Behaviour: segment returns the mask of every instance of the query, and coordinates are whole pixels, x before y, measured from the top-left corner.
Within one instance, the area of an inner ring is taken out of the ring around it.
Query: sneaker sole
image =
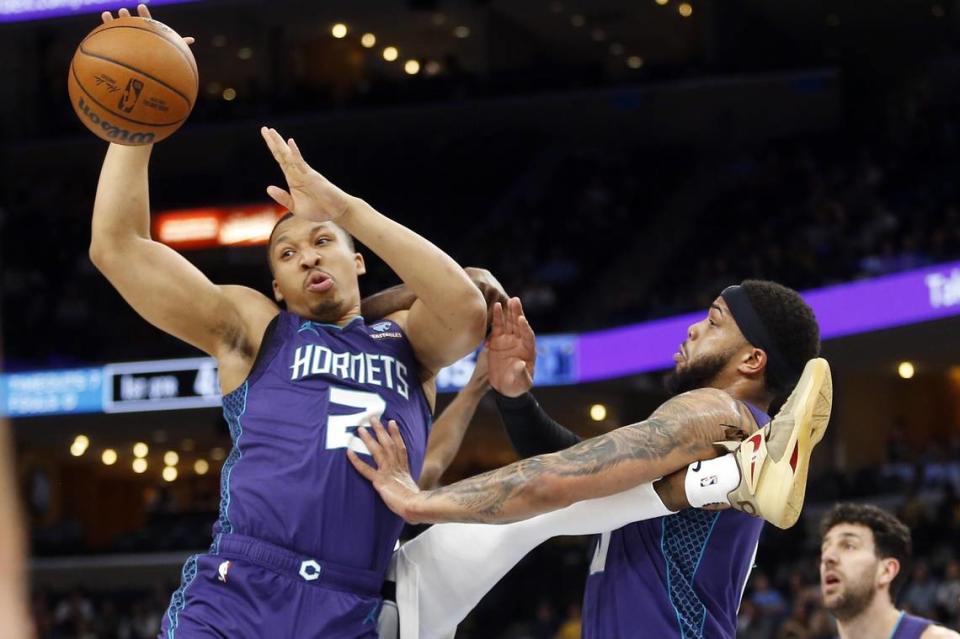
[[[825,359],[819,358],[809,361],[795,391],[794,402],[790,413],[777,415],[775,421],[793,420],[792,431],[782,458],[776,461],[769,457],[765,460],[757,485],[758,490],[755,499],[765,520],[782,529],[791,528],[799,518],[804,501],[811,454],[816,445],[822,440],[828,426],[832,405],[832,378],[829,365]]]

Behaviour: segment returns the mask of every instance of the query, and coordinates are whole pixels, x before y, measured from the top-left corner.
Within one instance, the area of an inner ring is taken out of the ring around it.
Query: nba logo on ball
[[[140,96],[144,86],[143,82],[139,79],[131,78],[128,82],[118,104],[118,108],[126,113],[130,113],[136,104]]]
[[[181,37],[168,27],[153,20],[137,17],[122,17],[96,27],[79,45],[68,69],[68,90],[73,108],[85,126],[103,140],[128,145],[143,145],[161,141],[177,130],[190,113],[196,100],[199,80],[195,61],[189,48]]]

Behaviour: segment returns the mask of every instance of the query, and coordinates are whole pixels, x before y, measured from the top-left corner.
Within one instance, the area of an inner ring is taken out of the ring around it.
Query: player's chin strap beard
[[[732,285],[722,291],[721,296],[726,303],[737,325],[747,341],[755,347],[763,350],[767,355],[767,367],[771,377],[781,386],[789,386],[799,378],[801,371],[797,370],[787,362],[767,328],[750,301],[746,291],[742,285]]]

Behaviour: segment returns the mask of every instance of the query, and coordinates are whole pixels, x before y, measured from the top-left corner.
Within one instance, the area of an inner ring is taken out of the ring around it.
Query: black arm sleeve
[[[495,400],[513,447],[522,458],[559,451],[578,443],[581,438],[558,423],[546,414],[532,394],[528,392],[518,398],[510,398],[494,391]]]

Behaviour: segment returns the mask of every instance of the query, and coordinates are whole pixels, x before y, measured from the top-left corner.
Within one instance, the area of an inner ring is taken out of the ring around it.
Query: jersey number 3
[[[369,455],[368,449],[359,437],[355,435],[356,429],[362,425],[370,425],[372,418],[380,419],[386,408],[386,403],[377,393],[350,390],[334,386],[330,386],[329,404],[357,409],[361,411],[343,415],[328,415],[326,427],[326,449],[350,448],[358,453]]]

